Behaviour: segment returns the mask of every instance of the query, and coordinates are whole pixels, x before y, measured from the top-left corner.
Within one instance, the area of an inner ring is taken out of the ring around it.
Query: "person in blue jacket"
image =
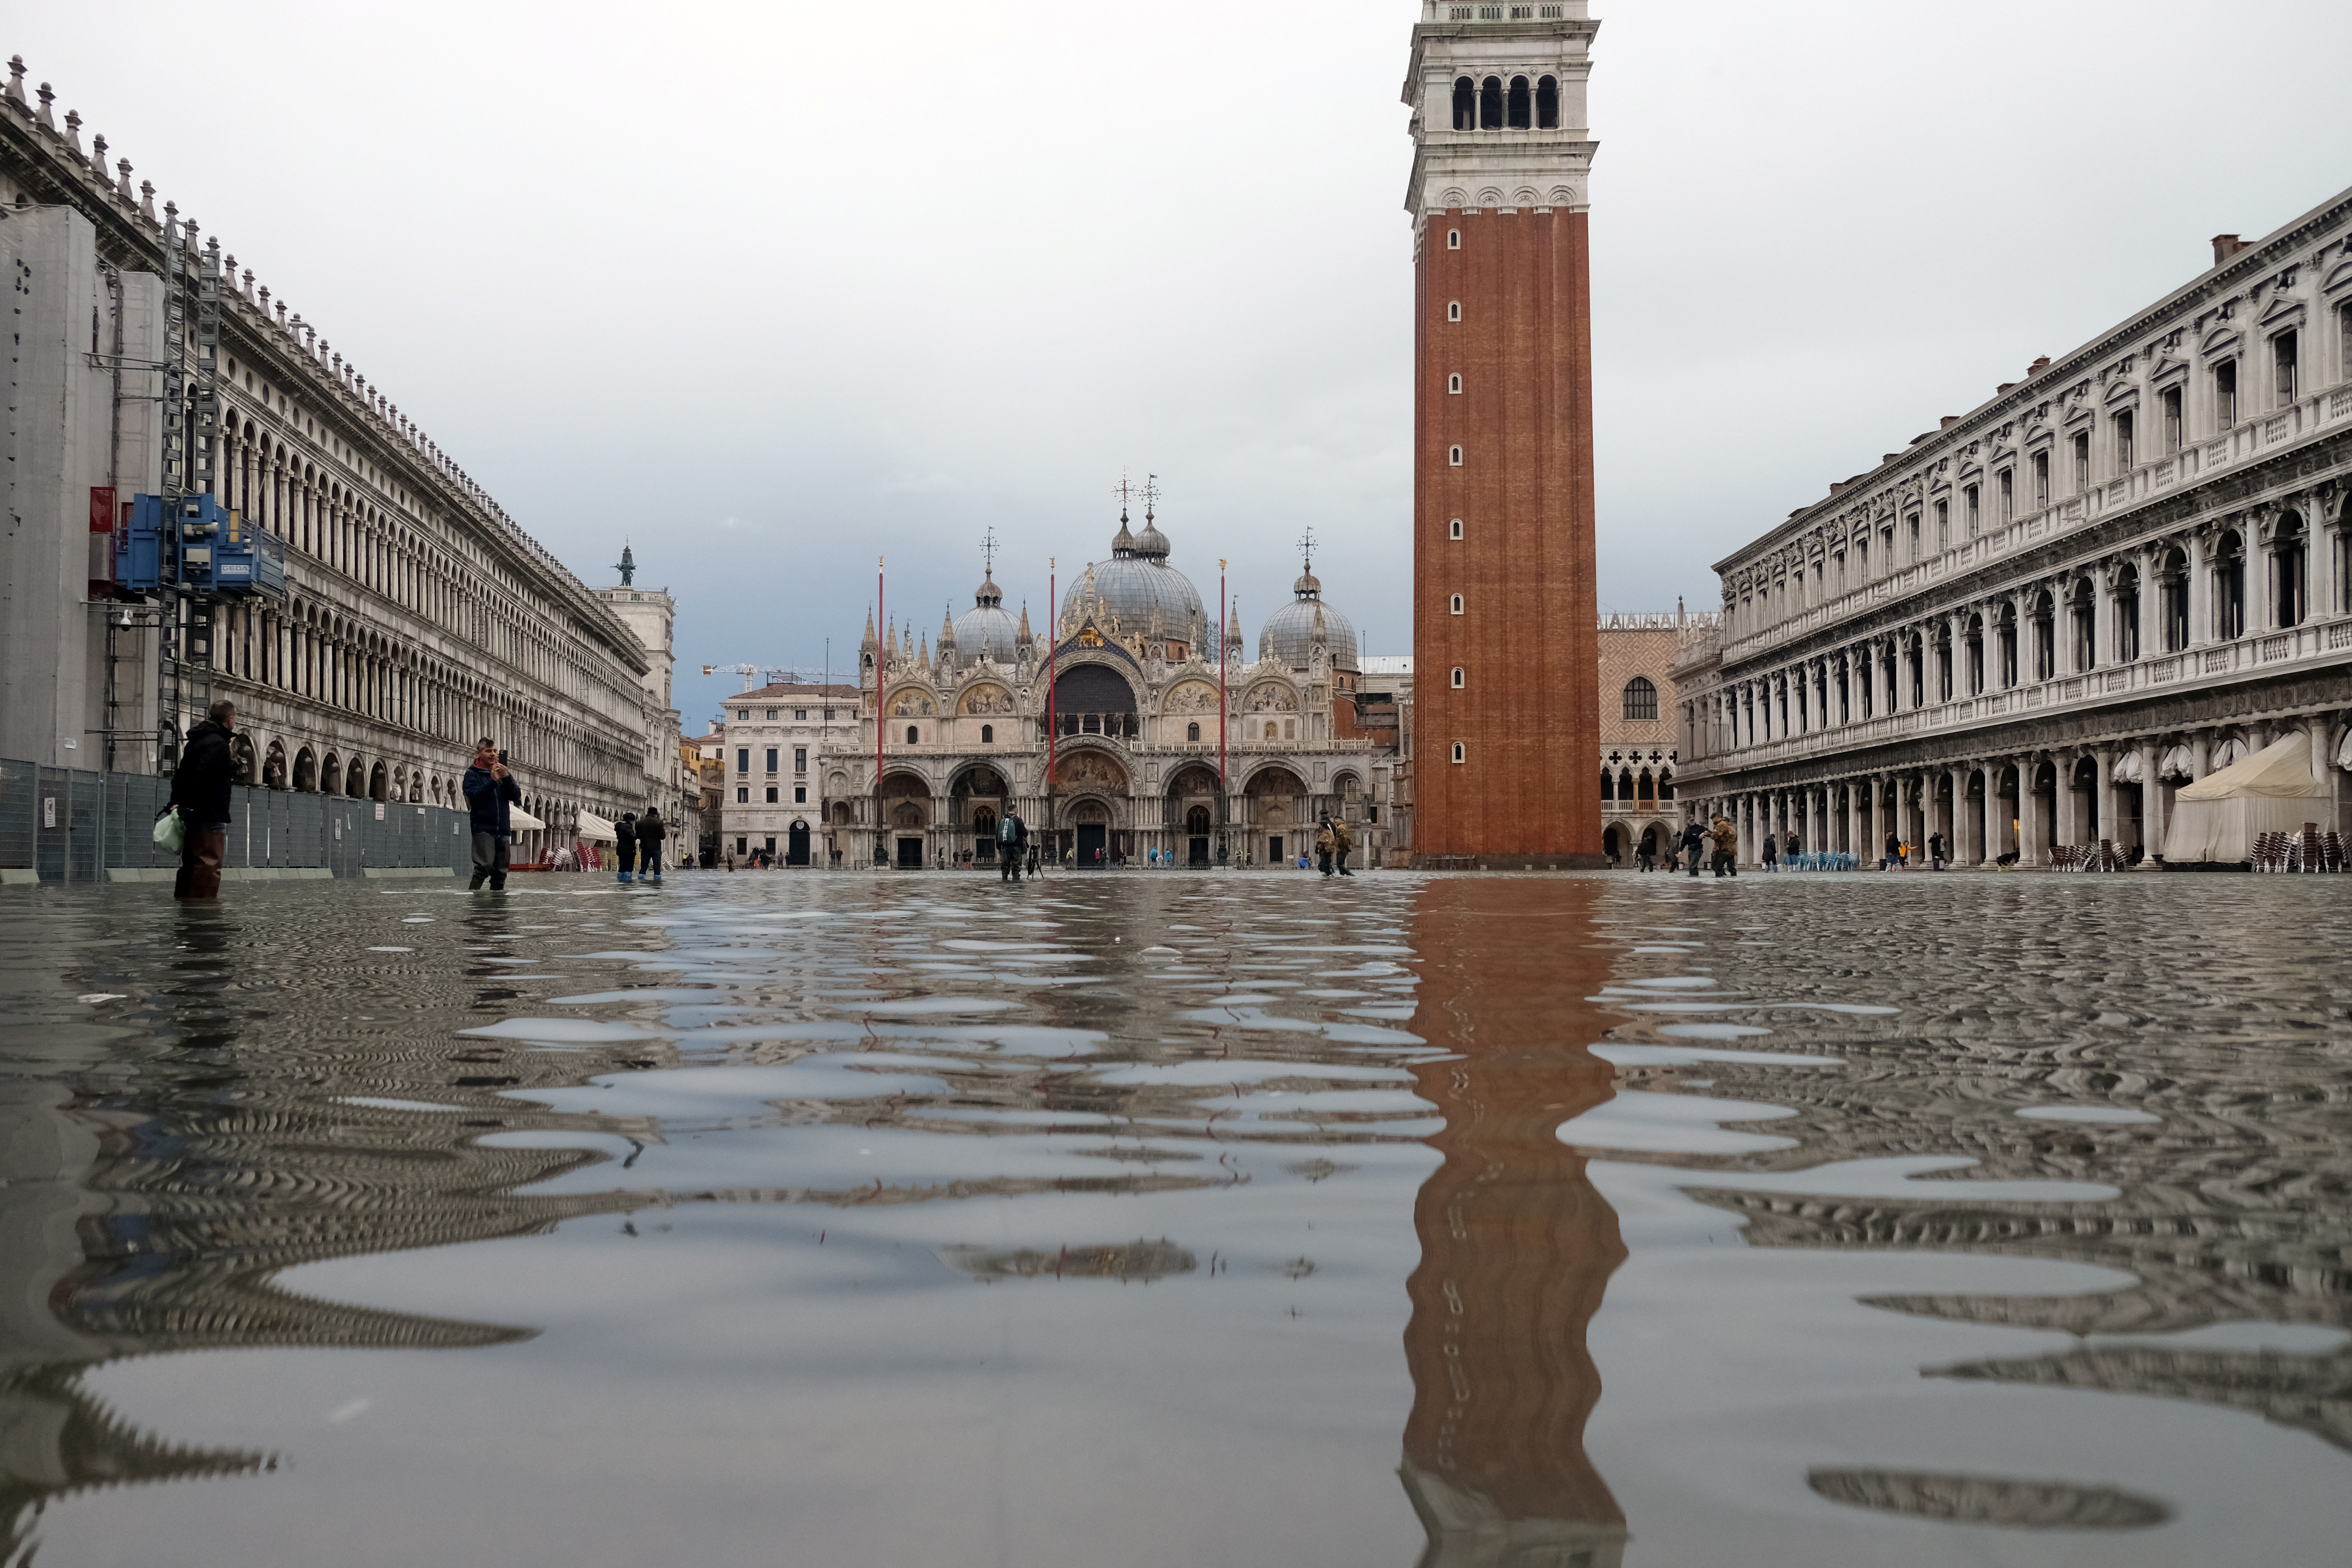
[[[506,766],[493,739],[480,738],[473,761],[463,778],[461,789],[469,805],[473,870],[468,890],[479,890],[487,880],[492,890],[503,890],[509,868],[512,833],[509,807],[521,803],[520,790]]]

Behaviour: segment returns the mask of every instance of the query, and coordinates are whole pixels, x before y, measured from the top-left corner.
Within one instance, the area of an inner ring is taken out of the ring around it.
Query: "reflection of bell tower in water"
[[[1412,1031],[1455,1056],[1414,1068],[1420,1095],[1440,1107],[1446,1128],[1430,1142],[1444,1158],[1418,1194],[1414,1217],[1423,1256],[1408,1284],[1412,1308],[1404,1344],[1415,1392],[1399,1474],[1430,1538],[1421,1568],[1617,1568],[1629,1538],[1622,1512],[1583,1450],[1583,1428],[1601,1390],[1584,1337],[1611,1275],[1625,1257],[1614,1212],[1586,1178],[1585,1161],[1557,1139],[1558,1126],[1612,1096],[1612,1069],[1582,1048],[1609,1026],[1584,1001],[1608,975],[1607,954],[1587,946],[1593,884],[1435,880],[1419,890],[1412,945],[1427,960]]]

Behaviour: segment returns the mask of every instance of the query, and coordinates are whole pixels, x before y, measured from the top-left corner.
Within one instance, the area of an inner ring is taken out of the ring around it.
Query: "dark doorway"
[[[786,864],[790,866],[805,866],[811,864],[811,832],[805,822],[794,822],[789,828],[787,845]]]
[[[1194,868],[1207,868],[1211,865],[1210,840],[1206,836],[1195,836],[1188,839],[1188,866]]]
[[[1269,861],[1273,864],[1279,865],[1286,863],[1284,836],[1270,836],[1269,844]]]
[[[1083,868],[1092,868],[1107,864],[1108,826],[1102,824],[1081,824],[1076,828],[1077,865]]]
[[[921,869],[924,864],[923,854],[923,839],[919,837],[901,837],[897,839],[897,868],[902,869]]]

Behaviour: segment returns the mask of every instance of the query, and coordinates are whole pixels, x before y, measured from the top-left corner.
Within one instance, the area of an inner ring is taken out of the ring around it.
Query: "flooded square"
[[[520,877],[504,896],[353,881],[238,886],[215,909],[175,907],[154,888],[9,891],[0,1079],[0,1562],[73,1564],[771,1563],[999,1564],[2158,1564],[2338,1562],[2352,1519],[2352,1325],[2346,1271],[2352,987],[2330,955],[2352,939],[2352,889],[2326,877],[1366,875],[1129,873],[1057,877],[678,875],[661,889],[572,876]]]

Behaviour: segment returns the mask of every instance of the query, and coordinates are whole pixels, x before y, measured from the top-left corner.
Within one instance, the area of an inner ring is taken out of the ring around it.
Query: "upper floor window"
[[[741,721],[748,721],[750,717],[750,710],[746,709],[738,709],[736,715],[737,719]]]
[[[737,772],[747,775],[751,768],[751,748],[737,748]]]
[[[1464,667],[1454,667],[1451,671],[1450,684],[1454,689],[1464,689],[1466,685],[1466,675]]]
[[[1524,75],[1511,78],[1507,95],[1507,121],[1509,129],[1525,130],[1533,129],[1531,84]]]
[[[793,772],[806,773],[808,754],[806,747],[795,747],[793,752]]]
[[[2234,361],[2225,361],[2214,368],[2213,379],[2216,433],[2223,433],[2234,427],[2238,422],[2237,388],[2237,368]]]
[[[2135,417],[2132,411],[2125,410],[2116,414],[2112,421],[2116,474],[2120,476],[2127,474],[2135,465]]]
[[[1981,525],[1981,506],[1980,485],[1969,485],[1964,491],[1964,520],[1968,536],[1974,539],[1979,531]]]
[[[1450,395],[1460,395],[1463,390],[1463,378],[1458,373],[1449,375],[1448,389]]]
[[[1464,596],[1458,593],[1451,596],[1450,606],[1450,613],[1457,616],[1465,614],[1465,606]]]
[[[1949,528],[1949,500],[1939,500],[1936,504],[1936,547],[1939,552],[1950,547]]]
[[[1201,727],[1197,721],[1188,722],[1186,739],[1188,742],[1197,743],[1201,738]]]
[[[906,730],[906,742],[909,744],[919,743],[919,730],[918,725],[908,725]]]
[[[1918,514],[1910,514],[1906,520],[1906,542],[1910,559],[1916,561],[1919,558],[1921,537],[1921,520]]]
[[[1657,692],[1654,683],[1645,677],[1636,676],[1625,684],[1622,694],[1622,717],[1627,721],[1650,721],[1656,720],[1658,711]]]
[[[2073,438],[2074,482],[2075,493],[2080,494],[2087,490],[2091,483],[2090,437],[2086,430],[2076,434]]]
[[[2014,512],[2014,492],[2013,469],[2002,468],[1998,475],[1999,521],[2005,524],[2013,520]]]
[[[992,743],[993,740],[992,725],[983,724],[981,728],[981,742],[984,744]]]
[[[2034,453],[2032,461],[2033,504],[2036,510],[2046,508],[2050,503],[2050,454],[2046,451]]]
[[[764,719],[769,721],[775,721],[779,716],[779,710],[771,708],[764,710]]]
[[[1557,79],[1548,75],[1538,79],[1535,89],[1536,128],[1546,130],[1559,129],[1559,93]]]
[[[2298,354],[2297,333],[2287,331],[2272,339],[2273,407],[2284,407],[2293,404],[2298,396]]]
[[[794,721],[807,721],[809,715],[809,710],[805,709],[796,709],[794,712]]]
[[[1465,76],[1456,79],[1453,86],[1452,101],[1453,129],[1458,132],[1476,130],[1476,87],[1472,78]]]
[[[1462,308],[1459,300],[1452,300],[1448,302],[1447,312],[1447,320],[1452,322],[1459,322],[1462,319]]]
[[[1457,229],[1448,229],[1446,244],[1448,249],[1458,250],[1462,248],[1462,241],[1461,231]]]
[[[778,772],[779,755],[779,749],[771,747],[765,750],[765,771],[772,773]]]
[[[1449,529],[1449,536],[1451,540],[1458,541],[1464,539],[1464,524],[1462,520],[1454,519],[1450,521]]]
[[[2183,440],[2182,392],[2181,387],[2174,386],[2164,391],[2160,396],[2163,449],[2166,455],[2177,454],[2181,448]]]
[[[1464,466],[1464,449],[1460,445],[1449,447],[1449,466]]]

